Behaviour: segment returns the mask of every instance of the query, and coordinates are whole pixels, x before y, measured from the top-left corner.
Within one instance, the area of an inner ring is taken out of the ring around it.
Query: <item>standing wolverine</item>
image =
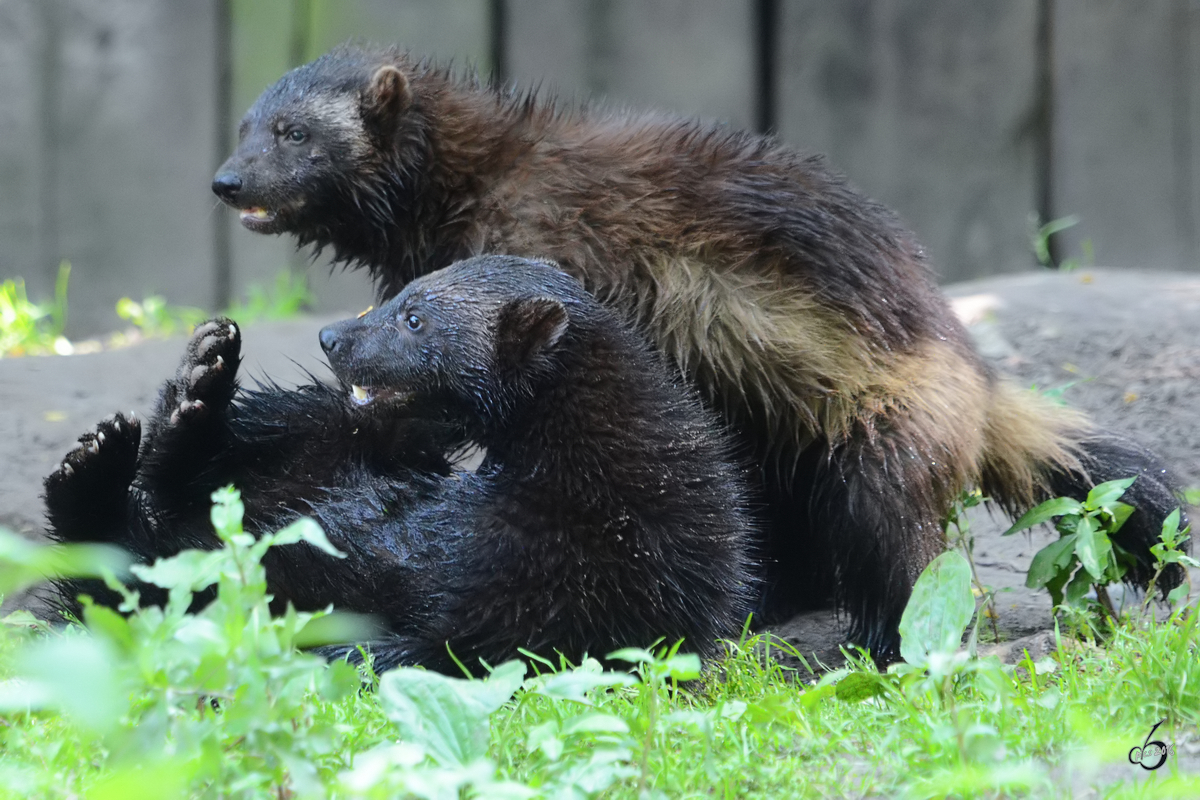
[[[554,259],[604,302],[628,315],[700,388],[757,457],[768,529],[766,591],[759,608],[769,618],[833,601],[850,616],[850,637],[885,659],[894,653],[900,616],[919,571],[943,548],[943,521],[962,488],[976,484],[1011,512],[1053,494],[1080,494],[1095,481],[1140,475],[1125,499],[1138,507],[1118,540],[1138,560],[1130,578],[1145,583],[1161,520],[1176,505],[1171,478],[1150,454],[1124,440],[1098,432],[1082,417],[998,378],[978,356],[939,292],[919,245],[888,210],[854,191],[818,157],[804,157],[766,137],[659,115],[586,109],[568,111],[533,97],[498,92],[397,52],[340,48],[284,76],[258,99],[240,125],[240,146],[214,178],[213,189],[253,232],[294,234],[303,243],[332,248],[336,261],[368,267],[383,298],[395,295],[407,281],[461,258],[488,252]]]

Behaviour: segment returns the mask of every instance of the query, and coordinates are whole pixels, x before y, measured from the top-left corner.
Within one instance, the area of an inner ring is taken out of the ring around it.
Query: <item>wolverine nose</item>
[[[230,202],[234,200],[242,188],[242,181],[239,175],[233,172],[223,172],[216,175],[212,183],[212,189],[215,194],[223,200]]]
[[[322,329],[319,335],[320,343],[326,354],[331,354],[338,348],[338,339],[337,332],[333,326],[329,326]]]

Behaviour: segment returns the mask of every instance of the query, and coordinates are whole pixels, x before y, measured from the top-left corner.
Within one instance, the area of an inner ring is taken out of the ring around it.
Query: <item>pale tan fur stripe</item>
[[[1079,438],[1092,428],[1084,413],[1057,404],[1031,389],[1024,389],[1005,379],[996,383],[988,416],[986,438],[985,490],[1008,509],[1026,508],[1044,499],[1043,495],[1048,471],[1082,471],[1077,452]]]

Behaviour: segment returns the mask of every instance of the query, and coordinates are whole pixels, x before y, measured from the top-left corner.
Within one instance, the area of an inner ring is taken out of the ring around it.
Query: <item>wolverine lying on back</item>
[[[1138,507],[1118,539],[1139,561],[1131,579],[1145,583],[1161,519],[1176,505],[1173,481],[1152,455],[994,374],[980,359],[934,283],[920,246],[888,210],[855,192],[819,158],[802,156],[770,138],[660,115],[556,107],[553,102],[479,86],[400,52],[340,48],[288,74],[264,92],[242,121],[240,147],[218,173],[212,186],[252,231],[295,234],[300,243],[332,248],[336,260],[369,268],[383,297],[394,295],[407,281],[465,256],[489,252],[553,259],[636,325],[693,380],[759,461],[769,560],[761,609],[768,619],[833,600],[850,615],[850,637],[885,658],[894,653],[899,619],[917,574],[943,546],[941,527],[961,489],[977,484],[1008,511],[1019,510],[1051,494],[1081,494],[1095,481],[1139,475],[1126,499]]]
[[[314,610],[330,605],[379,617],[388,634],[369,644],[377,669],[415,664],[455,674],[455,657],[471,668],[516,657],[520,647],[552,660],[559,652],[574,663],[627,646],[650,646],[662,637],[707,657],[745,624],[753,583],[743,470],[732,465],[719,427],[658,354],[571,278],[547,263],[492,255],[462,262],[412,283],[389,304],[322,330],[321,343],[342,386],[235,391],[241,333],[228,319],[198,327],[176,378],[167,382],[142,442],[137,420],[114,416],[86,435],[45,483],[52,536],[60,541],[102,541],[121,545],[145,563],[188,547],[219,547],[208,523],[208,499],[214,489],[232,481],[242,490],[248,531],[261,535],[306,514],[316,517],[344,559],[301,543],[270,549],[263,560],[275,606]],[[477,472],[447,476],[426,444],[452,443],[451,429],[487,450]],[[100,581],[59,586],[68,608],[82,589],[109,606],[121,602]],[[141,585],[143,600],[161,602],[163,592]]]

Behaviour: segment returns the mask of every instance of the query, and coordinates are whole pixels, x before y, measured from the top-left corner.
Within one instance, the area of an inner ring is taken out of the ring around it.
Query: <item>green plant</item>
[[[1189,538],[1190,525],[1182,530],[1178,529],[1181,518],[1180,509],[1176,509],[1164,520],[1159,542],[1149,549],[1156,559],[1155,572],[1148,584],[1143,605],[1143,611],[1154,596],[1156,586],[1164,570],[1170,565],[1195,568],[1200,566],[1200,562],[1186,554],[1181,548]],[[1185,571],[1185,580],[1167,595],[1167,602],[1176,605],[1186,599],[1190,592],[1190,577]]]
[[[0,358],[4,357],[53,352],[70,352],[70,344],[62,335],[66,325],[67,305],[67,291],[71,267],[68,262],[64,261],[60,264],[55,284],[54,300],[46,303],[36,303],[29,300],[22,278],[9,279],[0,284]]]
[[[1061,537],[1035,554],[1025,584],[1031,588],[1047,588],[1056,607],[1064,602],[1073,607],[1082,607],[1088,588],[1095,587],[1098,602],[1110,619],[1116,619],[1116,613],[1105,587],[1122,579],[1132,558],[1110,539],[1121,527],[1134,509],[1118,500],[1134,482],[1135,477],[1102,483],[1093,488],[1083,502],[1064,497],[1047,500],[1024,514],[1003,534],[1007,536],[1055,519],[1055,527]]]
[[[309,287],[306,275],[282,269],[275,277],[273,287],[264,287],[258,284],[251,285],[247,290],[245,300],[236,301],[223,314],[242,324],[263,320],[274,320],[294,317],[312,306],[315,299]]]
[[[987,500],[980,489],[963,490],[959,499],[951,510],[945,527],[947,542],[950,546],[960,548],[969,566],[975,593],[982,599],[980,613],[989,623],[992,633],[993,641],[999,641],[999,633],[997,625],[998,615],[996,611],[995,591],[981,582],[974,560],[974,538],[971,532],[967,510],[982,505]]]
[[[380,675],[299,652],[297,645],[371,635],[358,627],[321,632],[330,614],[270,613],[261,556],[272,546],[325,548],[324,537],[308,521],[257,540],[242,531],[236,493],[220,491],[213,517],[226,545],[219,551],[184,553],[137,572],[171,592],[164,608],[134,608],[137,597],[127,591],[124,613],[88,605],[87,630],[74,624],[50,628],[19,614],[0,620],[0,798],[417,798],[900,797],[1200,796],[1200,781],[1175,754],[1148,780],[1126,757],[1158,725],[1153,737],[1185,749],[1200,733],[1200,616],[1193,605],[1177,609],[1165,621],[1151,615],[1119,621],[1103,649],[1060,637],[1054,656],[1009,667],[960,647],[975,608],[969,564],[954,551],[935,560],[919,579],[901,623],[903,662],[882,674],[870,660],[852,654],[848,665],[811,679],[763,657],[782,647],[759,635],[728,644],[729,655],[699,674],[697,660],[665,646],[614,652],[636,666],[635,674],[607,671],[593,658],[577,666],[525,654],[527,663],[502,663],[484,680],[462,680],[403,667]],[[25,565],[48,554],[11,555],[0,545],[0,573],[27,582]],[[218,596],[201,611],[190,610],[193,589],[215,583]]]
[[[1042,223],[1035,214],[1030,216],[1030,243],[1038,263],[1047,268],[1071,271],[1082,266],[1089,266],[1094,263],[1093,245],[1090,239],[1084,239],[1081,245],[1084,252],[1083,260],[1072,258],[1063,259],[1060,264],[1054,265],[1050,242],[1052,236],[1077,225],[1081,220],[1077,215],[1071,215]]]
[[[257,796],[261,791],[312,796],[320,763],[334,754],[334,733],[320,713],[322,704],[352,695],[361,683],[355,669],[343,662],[327,666],[321,658],[296,651],[296,645],[316,643],[329,634],[328,612],[270,614],[261,557],[269,546],[299,543],[335,553],[315,523],[306,519],[258,540],[241,531],[241,504],[236,492],[228,489],[214,494],[213,523],[225,546],[212,552],[191,551],[133,570],[141,579],[170,590],[164,608],[138,608],[138,596],[110,578],[109,585],[123,594],[128,617],[84,599],[84,618],[91,635],[72,629],[30,644],[15,658],[20,684],[7,683],[0,693],[0,707],[11,713],[42,713],[40,709],[57,709],[66,716],[83,746],[98,747],[108,754],[104,776],[89,789],[93,796],[121,796],[136,784],[159,780],[165,796],[181,794],[186,787],[222,786],[222,796]],[[196,614],[189,612],[193,593],[213,584],[217,585],[217,600]],[[355,635],[345,624],[332,635]]]
[[[129,557],[118,548],[94,543],[52,546],[38,545],[0,526],[0,597],[23,590],[51,577],[97,577],[121,571],[129,564]]]
[[[119,317],[131,323],[146,337],[160,337],[167,336],[180,332],[187,333],[197,324],[207,318],[208,314],[202,309],[193,307],[169,305],[161,295],[146,296],[140,303],[128,297],[122,297],[117,301],[116,312]]]
[[[244,325],[261,320],[290,319],[310,307],[314,300],[305,275],[284,270],[276,275],[273,287],[264,287],[256,283],[248,287],[245,299],[237,301],[221,313]],[[116,311],[119,317],[130,322],[146,336],[155,337],[167,336],[180,332],[188,332],[197,324],[210,316],[205,310],[193,307],[169,305],[163,296],[154,295],[137,302],[128,297],[123,297],[117,302]]]
[[[73,345],[63,335],[67,317],[67,289],[71,266],[64,260],[59,269],[53,301],[42,303],[30,301],[22,278],[13,278],[0,283],[0,357],[55,353],[68,354],[74,351]],[[305,276],[285,270],[277,275],[271,288],[255,284],[248,287],[245,299],[236,302],[222,313],[241,323],[290,318],[311,307],[314,299]],[[127,296],[119,299],[116,305],[116,314],[134,326],[142,336],[160,337],[188,331],[211,315],[203,309],[169,304],[162,295],[151,295],[138,302]],[[120,333],[113,335],[109,346],[118,346],[126,341]]]

